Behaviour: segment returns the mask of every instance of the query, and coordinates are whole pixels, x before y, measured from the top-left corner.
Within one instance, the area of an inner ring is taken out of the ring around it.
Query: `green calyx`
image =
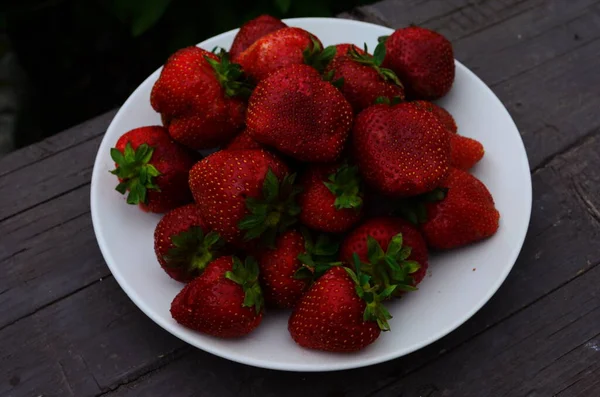
[[[308,279],[312,281],[317,279],[333,266],[341,265],[341,262],[336,262],[340,246],[339,241],[332,239],[329,235],[320,234],[315,242],[306,228],[302,228],[301,232],[303,236],[305,245],[305,251],[297,256],[298,260],[303,264],[294,274],[294,279]]]
[[[243,218],[238,225],[240,230],[245,230],[244,241],[250,241],[255,239],[261,237],[268,247],[274,247],[276,237],[285,231],[297,221],[297,217],[301,211],[300,207],[296,202],[296,197],[302,189],[294,184],[296,175],[292,174],[286,175],[281,182],[278,179],[273,172],[269,168],[264,181],[262,191],[262,197],[258,198],[248,197],[245,203],[250,214]]]
[[[375,99],[374,104],[378,104],[395,105],[403,102],[402,98],[397,96],[391,98],[387,97],[381,96]]]
[[[424,224],[427,220],[427,209],[426,204],[441,201],[446,197],[448,190],[447,188],[437,188],[429,192],[424,193],[420,195],[398,200],[396,208],[393,213],[405,219],[415,225]]]
[[[335,173],[329,175],[328,180],[330,182],[324,182],[325,186],[337,197],[333,205],[337,210],[346,209],[360,209],[363,204],[363,200],[361,196],[361,180],[358,171],[358,167],[346,164],[342,164]]]
[[[244,76],[243,72],[240,65],[230,61],[229,53],[222,49],[216,54],[215,49],[212,51],[218,56],[218,60],[205,56],[206,61],[211,65],[220,84],[224,90],[227,97],[239,97],[248,98],[252,91],[253,87]]]
[[[335,56],[337,50],[335,46],[329,46],[324,49],[319,41],[315,36],[311,35],[311,42],[307,48],[303,52],[304,63],[315,68],[319,73],[323,72],[329,63]]]
[[[232,270],[225,273],[225,277],[230,280],[243,287],[244,293],[245,295],[242,307],[254,307],[257,314],[260,313],[264,305],[264,300],[259,281],[259,267],[257,261],[251,257],[247,257],[244,264],[237,257],[233,257],[233,265]]]
[[[211,231],[206,235],[200,226],[192,226],[187,230],[171,237],[171,241],[173,246],[163,258],[167,266],[173,268],[184,268],[189,275],[196,276],[200,275],[208,264],[220,255],[220,250],[224,245],[224,240],[221,239],[218,233]]]
[[[347,267],[344,268],[355,283],[355,290],[358,296],[367,303],[363,315],[363,321],[375,321],[383,332],[391,330],[387,321],[393,317],[385,307],[382,302],[389,298],[396,289],[397,285],[391,285],[382,289],[378,284],[374,283],[373,278],[362,270],[363,265],[356,253],[353,254],[354,266],[354,271]]]
[[[116,164],[116,168],[108,172],[116,176],[122,181],[115,188],[119,193],[124,194],[128,191],[127,200],[127,204],[132,204],[147,203],[147,191],[150,190],[160,191],[160,189],[156,184],[154,178],[162,174],[149,162],[155,149],[146,144],[141,144],[135,151],[132,147],[129,141],[122,152],[115,148],[111,148],[110,153],[111,157]]]
[[[391,82],[402,87],[402,84],[395,73],[391,70],[381,66],[385,58],[386,51],[385,44],[380,42],[376,47],[372,56],[368,52],[367,43],[364,44],[364,54],[359,53],[352,45],[348,52],[348,56],[355,61],[361,64],[366,65],[376,70],[379,75],[383,80]]]

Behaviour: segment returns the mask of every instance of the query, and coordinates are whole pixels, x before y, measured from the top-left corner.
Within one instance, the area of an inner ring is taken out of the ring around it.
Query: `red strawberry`
[[[357,167],[344,164],[325,164],[319,165],[313,164],[303,176],[301,181],[302,191],[298,197],[301,210],[299,221],[312,229],[325,232],[338,233],[346,231],[363,217],[363,199]]]
[[[263,287],[263,294],[268,305],[280,308],[290,308],[294,306],[312,282],[316,278],[330,266],[327,264],[334,261],[338,251],[338,245],[333,243],[326,236],[320,236],[315,245],[307,232],[301,233],[295,230],[290,230],[278,237],[275,247],[262,250],[258,255],[261,282]]]
[[[413,290],[425,277],[428,266],[428,253],[426,244],[420,232],[411,224],[401,218],[391,218],[377,217],[368,220],[353,230],[344,240],[340,252],[340,261],[351,262],[355,252],[362,263],[362,271],[372,276],[374,281],[381,286],[398,285],[397,292]]]
[[[242,25],[235,37],[230,50],[231,57],[234,62],[238,56],[260,38],[274,31],[287,27],[287,25],[280,20],[269,15],[262,15],[253,19]]]
[[[275,239],[276,234],[283,232],[293,223],[300,210],[295,201],[298,190],[293,184],[295,176],[288,174],[288,167],[278,158],[264,150],[222,150],[208,156],[194,166],[190,172],[189,183],[194,197],[204,217],[206,224],[227,242],[239,246],[262,235],[270,245]]]
[[[252,138],[246,129],[245,129],[235,137],[226,145],[225,149],[231,150],[250,149],[261,149],[263,145],[261,145]]]
[[[392,98],[397,97],[404,100],[404,88],[393,71],[381,67],[385,54],[385,48],[384,44],[378,44],[373,55],[368,54],[366,46],[364,52],[358,52],[354,46],[348,46],[346,56],[336,56],[324,70],[330,80],[334,82],[351,105],[356,113],[372,105],[378,97]]]
[[[258,266],[253,259],[247,258],[243,265],[237,257],[226,256],[217,259],[208,264],[203,274],[187,284],[173,300],[171,306],[171,315],[179,323],[188,328],[217,337],[226,338],[235,338],[249,334],[261,323],[263,315],[263,299],[258,279],[259,273]]]
[[[248,86],[240,80],[242,75],[239,65],[230,63],[227,54],[222,51],[219,56],[197,47],[193,46],[179,50],[168,59],[151,92],[151,103],[153,108],[161,114],[163,121],[173,139],[193,149],[207,149],[222,145],[230,139],[243,127],[245,115],[245,99],[250,93]]]
[[[416,108],[407,102],[394,105],[378,104],[366,109],[357,116],[354,126],[352,144],[359,170],[365,181],[381,193],[398,197],[412,196],[424,193],[436,188],[448,172],[450,160],[450,135],[430,112]]]
[[[338,158],[344,147],[352,122],[352,108],[340,92],[328,82],[322,80],[319,74],[314,68],[304,65],[292,65],[276,72],[258,84],[249,101],[246,123],[250,134],[259,143],[276,148],[286,154],[301,161],[316,162],[333,162]]]
[[[417,100],[415,101],[411,101],[410,103],[419,108],[432,112],[447,130],[452,133],[457,133],[457,126],[455,121],[452,115],[448,111],[441,107],[431,102],[423,100]]]
[[[348,52],[352,49],[361,55],[364,55],[365,53],[362,49],[353,44],[345,43],[341,43],[343,44],[339,44],[335,45],[336,51],[334,58],[334,59],[337,58],[344,57],[348,56]]]
[[[443,200],[427,204],[427,220],[422,226],[422,231],[429,246],[439,249],[448,249],[463,246],[492,236],[498,230],[500,213],[496,210],[493,198],[484,184],[472,175],[465,171],[453,168],[440,186],[448,189],[446,196]]]
[[[295,27],[287,27],[276,31],[262,37],[255,42],[237,58],[237,62],[241,65],[245,73],[255,81],[259,82],[274,72],[290,65],[308,64],[321,70],[335,53],[335,47],[331,47],[325,52],[319,39],[305,30]]]
[[[217,233],[208,231],[210,230],[202,219],[198,206],[194,204],[189,204],[169,211],[159,222],[154,233],[154,248],[158,261],[167,274],[174,279],[181,282],[188,282],[201,274],[208,263],[220,255],[223,242]]]
[[[133,129],[122,135],[110,152],[116,168],[110,172],[118,177],[119,183],[116,190],[122,194],[129,192],[127,196],[127,203],[137,205],[144,211],[158,213],[163,213],[192,201],[192,197],[187,182],[189,170],[200,158],[198,154],[189,150],[173,141],[164,128],[159,126],[150,126]]]
[[[440,98],[447,94],[451,88],[455,77],[455,66],[452,45],[445,37],[436,32],[417,26],[411,26],[397,30],[390,36],[385,39],[386,53],[384,66],[393,70],[404,84],[408,96],[417,99],[425,99],[432,100]]]
[[[464,170],[470,170],[475,164],[481,160],[484,154],[484,149],[482,144],[476,140],[456,134],[452,134],[450,138],[451,150],[451,167],[458,168]]]
[[[318,279],[299,301],[288,321],[288,329],[294,341],[304,348],[335,352],[353,352],[363,349],[375,341],[379,336],[382,330],[390,330],[387,321],[392,317],[380,302],[390,294],[390,290],[378,293],[374,290],[369,277],[359,271],[355,273],[349,269],[341,266],[334,266]]]

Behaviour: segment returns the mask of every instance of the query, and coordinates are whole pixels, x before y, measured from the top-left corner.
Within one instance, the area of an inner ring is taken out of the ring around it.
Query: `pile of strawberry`
[[[372,54],[349,43],[324,48],[317,36],[264,15],[242,26],[229,52],[189,47],[177,51],[167,61],[151,92],[151,106],[161,114],[163,125],[137,128],[122,135],[111,153],[119,183],[115,190],[127,195],[127,203],[138,205],[145,211],[164,214],[155,231],[155,254],[166,274],[186,285],[171,303],[171,316],[180,324],[203,333],[223,338],[242,337],[260,325],[266,309],[292,309],[288,329],[293,340],[303,347],[328,351],[354,351],[364,348],[389,329],[386,303],[417,289],[428,268],[428,249],[444,250],[464,246],[495,234],[500,217],[487,187],[468,172],[485,154],[481,143],[458,134],[456,122],[447,111],[431,102],[444,96],[452,88],[455,72],[452,45],[437,32],[413,26],[396,30],[390,37],[382,37]],[[219,148],[203,159],[197,150]]]

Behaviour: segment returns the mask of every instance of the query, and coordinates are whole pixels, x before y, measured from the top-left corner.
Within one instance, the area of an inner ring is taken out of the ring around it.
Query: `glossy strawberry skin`
[[[279,308],[292,308],[301,297],[309,285],[310,280],[306,279],[298,279],[294,278],[295,273],[303,265],[297,257],[306,251],[305,246],[305,242],[302,234],[294,230],[289,230],[283,234],[277,239],[275,249],[266,248],[259,253],[257,258],[259,262],[261,283],[265,300],[268,306]]]
[[[449,249],[464,246],[489,237],[495,234],[499,226],[500,215],[495,206],[493,198],[485,185],[474,176],[465,171],[453,168],[441,185],[448,189],[446,197],[441,201],[427,204],[427,221],[420,227],[429,246],[438,249]]]
[[[208,156],[194,166],[190,172],[189,183],[193,196],[203,215],[208,226],[220,234],[225,241],[238,246],[242,244],[243,231],[239,229],[238,224],[249,212],[244,200],[249,197],[257,198],[261,196],[264,179],[270,167],[270,169],[280,181],[289,171],[288,167],[280,160],[265,150],[222,150]]]
[[[362,218],[364,211],[364,206],[358,209],[352,208],[348,208],[336,209],[334,205],[337,197],[327,187],[324,182],[327,182],[329,176],[337,171],[339,164],[313,164],[308,169],[301,179],[300,183],[303,189],[299,197],[299,203],[302,209],[299,220],[303,224],[315,230],[331,233],[341,233],[347,231]]]
[[[442,97],[448,93],[452,86],[455,75],[455,68],[452,44],[443,36],[431,30],[416,26],[410,26],[395,31],[386,41],[386,54],[384,66],[393,70],[398,76],[405,86],[407,96],[416,99],[434,100]]]
[[[255,149],[261,149],[264,147],[254,140],[245,128],[244,130],[232,139],[225,147],[225,149],[232,150]]]
[[[449,133],[430,112],[416,108],[408,103],[402,103],[393,106],[382,104],[371,106],[358,115],[353,128],[352,141],[354,157],[364,180],[381,193],[396,197],[405,197],[417,195],[430,191],[437,187],[448,173],[450,158],[450,140]]]
[[[299,301],[288,321],[288,329],[294,341],[301,346],[306,348],[332,352],[353,352],[363,349],[375,341],[379,336],[381,332],[376,322],[364,322],[363,315],[366,305],[364,301],[356,294],[354,282],[342,267],[337,266],[332,268],[316,281]]]
[[[484,154],[484,148],[481,143],[474,139],[462,136],[457,134],[453,134],[450,139],[451,145],[451,165],[452,167],[464,170],[469,170],[483,158]]]
[[[242,67],[245,73],[257,82],[261,81],[274,72],[290,65],[304,64],[304,58],[303,51],[312,46],[312,39],[315,38],[320,43],[318,39],[305,30],[300,28],[292,27],[287,27],[268,34],[255,41],[252,45],[237,57],[237,61]]]
[[[143,211],[155,213],[163,213],[193,201],[187,181],[189,172],[193,165],[200,159],[200,155],[174,142],[165,129],[160,126],[148,126],[134,129],[127,132],[120,137],[114,147],[123,153],[128,142],[135,151],[140,145],[145,144],[155,149],[149,162],[162,174],[154,178],[160,191],[149,189],[147,193],[147,203],[140,203],[139,206]]]
[[[245,296],[243,288],[239,285],[225,277],[225,273],[232,270],[232,257],[227,256],[218,258],[209,264],[201,276],[196,278],[186,285],[173,300],[170,311],[172,316],[176,321],[184,326],[197,331],[221,338],[237,338],[249,334],[262,322],[263,312],[256,313],[255,308],[243,306]]]
[[[418,108],[427,110],[433,113],[443,126],[451,133],[457,133],[458,128],[456,123],[453,117],[446,109],[431,102],[423,100],[417,100],[409,102]]]
[[[231,47],[230,52],[233,61],[235,62],[239,55],[249,47],[256,41],[262,37],[277,30],[287,27],[287,25],[280,20],[269,15],[262,15],[253,19],[242,25],[235,37]]]
[[[159,78],[153,87],[150,98],[152,107],[161,114],[163,122],[173,139],[193,149],[206,149],[216,147],[223,144],[233,137],[243,127],[245,115],[246,104],[244,100],[238,97],[228,97],[220,83],[214,69],[204,57],[219,60],[216,55],[197,47],[191,46],[180,50],[170,56],[163,68]]]
[[[338,158],[343,149],[351,127],[353,116],[351,106],[339,91],[328,82],[324,81],[315,69],[306,65],[292,65],[277,71],[259,83],[250,97],[246,122],[251,137],[260,143],[277,149],[283,153],[300,161],[315,162],[333,162]]]
[[[401,233],[403,238],[403,245],[411,248],[411,254],[407,259],[418,262],[421,266],[416,272],[411,275],[414,280],[413,286],[417,286],[423,279],[427,273],[428,265],[428,251],[426,243],[423,237],[418,229],[408,222],[400,218],[377,217],[368,220],[351,231],[346,237],[341,247],[340,254],[340,259],[350,264],[355,252],[363,262],[368,262],[368,257],[367,236],[373,237],[379,244],[384,251],[388,250],[388,246],[394,236]]]

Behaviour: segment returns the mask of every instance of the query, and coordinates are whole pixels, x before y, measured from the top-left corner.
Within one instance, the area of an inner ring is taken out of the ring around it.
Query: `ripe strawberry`
[[[357,116],[354,126],[352,144],[359,170],[365,181],[381,193],[398,197],[412,196],[424,193],[436,188],[448,173],[450,158],[450,135],[430,112],[416,108],[407,102],[395,105],[377,104],[366,109]]]
[[[361,219],[363,212],[363,196],[357,167],[346,164],[312,164],[299,182],[303,189],[298,198],[301,209],[299,221],[312,229],[325,232],[336,233],[344,232]]]
[[[262,250],[258,255],[258,261],[260,269],[260,277],[266,303],[271,306],[281,308],[290,308],[294,306],[313,281],[329,268],[329,264],[335,260],[338,251],[339,245],[332,242],[325,236],[321,234],[315,245],[307,231],[300,232],[295,230],[288,230],[278,237],[275,247]]]
[[[230,50],[231,58],[235,63],[238,56],[260,38],[274,31],[287,27],[287,25],[280,20],[269,15],[262,15],[253,19],[242,25],[235,37]]]
[[[452,134],[450,138],[451,150],[451,167],[458,168],[464,170],[470,170],[475,164],[481,160],[484,155],[484,149],[482,144],[476,140],[456,134]]]
[[[294,199],[298,192],[298,188],[293,186],[295,175],[289,175],[288,167],[278,158],[264,150],[222,150],[208,156],[194,166],[190,172],[189,184],[194,198],[202,213],[206,224],[227,242],[239,247],[250,241],[262,236],[268,244],[273,244],[276,235],[284,231],[294,223],[300,210]]]
[[[448,189],[446,196],[443,200],[427,204],[427,220],[422,226],[422,232],[429,246],[438,249],[448,249],[463,246],[492,236],[498,230],[500,214],[496,209],[493,198],[485,185],[474,176],[465,171],[453,168],[440,186]]]
[[[189,204],[169,211],[159,222],[154,233],[154,247],[157,258],[161,266],[170,277],[181,282],[188,282],[200,275],[208,264],[222,253],[223,242],[217,233],[211,231],[202,219],[199,208],[196,204]]]
[[[340,266],[334,266],[318,279],[299,301],[288,321],[288,329],[294,341],[305,348],[334,352],[353,352],[363,349],[375,341],[379,337],[381,330],[388,331],[389,327],[387,320],[392,317],[381,303],[393,291],[393,287],[380,293],[373,287],[369,276],[363,273],[357,268],[356,273],[348,268]]]
[[[327,51],[323,50],[322,43],[313,35],[305,30],[295,27],[287,27],[276,31],[262,37],[255,42],[237,58],[237,62],[241,65],[245,73],[258,83],[274,72],[290,65],[308,64],[320,70],[335,55],[335,47],[330,47]]]
[[[455,66],[452,45],[445,37],[433,31],[417,26],[410,26],[395,31],[391,36],[384,38],[387,51],[383,66],[393,70],[404,84],[407,95],[412,98],[432,100],[440,98],[447,94],[451,88],[455,77]]]
[[[362,271],[372,276],[374,281],[381,286],[398,285],[396,291],[411,291],[424,279],[428,266],[428,253],[426,243],[418,229],[403,219],[397,218],[376,217],[368,220],[353,230],[343,241],[340,253],[340,260],[347,262],[352,261],[353,255],[357,254],[362,263]]]
[[[164,128],[159,126],[148,126],[131,130],[121,136],[116,143],[116,147],[111,149],[110,153],[116,168],[110,172],[118,177],[119,183],[115,189],[122,194],[129,192],[127,196],[127,203],[137,205],[146,212],[163,213],[192,201],[192,197],[187,182],[189,170],[200,158],[198,154],[189,150],[173,141]]]
[[[377,46],[373,55],[368,54],[367,48],[365,43],[365,50],[359,53],[354,46],[348,46],[346,56],[336,56],[325,69],[325,73],[332,82],[340,81],[339,89],[351,105],[356,113],[372,105],[378,97],[385,97],[390,99],[396,97],[404,100],[404,88],[393,71],[381,67],[385,54],[385,47],[382,43]]]
[[[259,272],[257,263],[249,257],[243,265],[237,257],[223,256],[209,263],[203,274],[193,280],[184,287],[172,302],[170,311],[173,318],[179,323],[188,328],[217,337],[226,338],[236,338],[249,334],[261,323],[263,315],[263,298],[258,280]]]
[[[457,133],[457,126],[455,121],[452,115],[445,109],[431,102],[423,100],[418,100],[414,101],[409,102],[419,108],[432,112],[447,130],[452,133]]]
[[[323,80],[315,69],[306,65],[291,65],[274,73],[259,83],[250,97],[246,122],[251,137],[262,144],[276,148],[280,151],[298,160],[312,162],[334,162],[342,151],[352,123],[352,108],[340,92],[328,82]]]
[[[364,55],[365,53],[362,49],[353,44],[345,43],[341,43],[343,44],[339,44],[335,45],[336,51],[334,58],[340,58],[347,57],[350,50],[351,49],[361,55]]]
[[[161,72],[160,76],[154,85],[151,94],[151,105],[161,116],[164,123],[173,139],[193,149],[207,149],[222,145],[230,139],[242,128],[244,123],[246,103],[244,98],[248,98],[250,91],[247,84],[242,81],[242,73],[239,65],[231,63],[227,54],[223,51],[218,55],[209,52],[197,47],[191,46],[180,50],[170,56]]]
[[[259,149],[263,148],[262,145],[255,141],[249,134],[247,129],[245,129],[232,139],[224,148],[230,150],[251,149]]]

